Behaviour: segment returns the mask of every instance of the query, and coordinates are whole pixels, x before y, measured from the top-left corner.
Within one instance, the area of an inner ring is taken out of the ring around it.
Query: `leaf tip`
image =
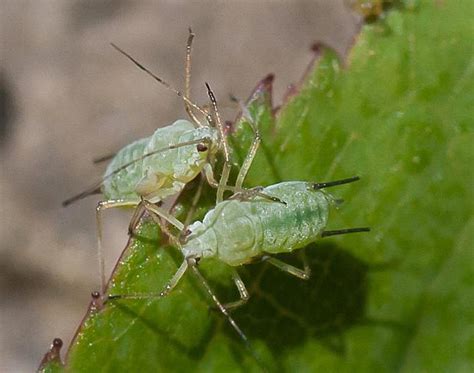
[[[63,341],[59,338],[55,338],[51,344],[50,348],[43,358],[38,369],[38,372],[46,371],[45,370],[49,365],[53,364],[58,365],[61,367],[65,366],[64,365],[61,359],[60,354],[61,349],[63,345]]]

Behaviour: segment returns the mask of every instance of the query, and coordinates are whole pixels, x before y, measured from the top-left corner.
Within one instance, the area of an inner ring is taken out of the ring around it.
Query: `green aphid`
[[[102,221],[101,214],[104,209],[122,207],[135,207],[146,201],[150,203],[157,204],[165,199],[182,191],[186,184],[202,173],[209,184],[217,189],[217,202],[223,201],[224,190],[238,192],[242,190],[242,183],[260,143],[259,133],[255,130],[255,137],[248,154],[239,172],[236,185],[232,187],[227,185],[231,167],[229,146],[227,142],[225,131],[220,118],[215,97],[210,87],[206,85],[211,104],[207,110],[190,101],[191,49],[194,35],[190,29],[186,49],[185,76],[185,88],[184,93],[175,89],[125,52],[113,44],[112,46],[127,57],[137,66],[183,99],[186,110],[191,120],[178,120],[168,126],[159,128],[149,137],[138,140],[126,146],[111,157],[105,157],[100,161],[112,158],[102,179],[83,192],[63,202],[64,207],[91,194],[102,193],[104,199],[98,203],[96,211],[98,234],[98,251],[102,292],[106,285],[104,262],[102,252]],[[213,171],[216,158],[219,152],[223,153],[224,162],[219,182],[215,180]],[[176,224],[177,220],[164,211],[159,212]],[[131,227],[139,216],[136,214],[132,220]],[[205,119],[200,121],[199,116]],[[200,195],[200,189],[196,194]]]
[[[184,256],[184,260],[172,278],[160,293],[138,294],[110,295],[104,300],[161,298],[169,294],[178,283],[189,267],[196,274],[215,303],[255,356],[246,336],[229,314],[228,310],[244,304],[249,298],[249,294],[237,271],[233,268],[233,278],[241,298],[233,303],[222,304],[217,298],[197,268],[200,259],[215,258],[233,267],[258,260],[265,261],[292,275],[305,279],[310,278],[310,269],[303,255],[304,268],[300,269],[271,256],[280,253],[288,253],[302,248],[321,237],[334,235],[369,231],[369,228],[353,228],[330,231],[325,230],[331,206],[337,202],[324,188],[350,183],[359,180],[359,176],[325,183],[316,183],[297,181],[284,182],[266,187],[247,190],[236,194],[228,200],[219,203],[207,213],[202,221],[196,221],[187,228],[175,219],[167,221],[182,232],[183,242],[171,237]],[[150,213],[166,219],[152,204],[145,203],[143,207]],[[273,196],[273,200],[257,195]]]

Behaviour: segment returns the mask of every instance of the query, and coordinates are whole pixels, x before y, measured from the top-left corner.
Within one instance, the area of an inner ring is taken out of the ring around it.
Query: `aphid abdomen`
[[[197,144],[193,144],[170,149],[144,158],[142,163],[143,171],[143,178],[137,186],[137,193],[155,202],[177,193],[184,187],[184,185],[196,177],[202,169],[207,160],[207,151],[199,152],[197,149]],[[210,139],[215,130],[207,127],[195,129],[191,122],[184,120],[178,120],[169,126],[158,129],[149,139],[149,141],[144,151],[145,155],[168,147],[195,141],[205,138]]]
[[[277,197],[287,204],[260,202],[258,212],[264,230],[263,235],[262,251],[271,254],[289,252],[305,246],[311,242],[315,241],[326,227],[329,213],[330,198],[325,192],[314,190],[311,183],[303,182],[284,182],[266,188],[262,191],[266,194]]]
[[[191,234],[185,247],[188,252],[201,253],[203,257],[208,256],[216,256],[222,261],[233,266],[244,264],[265,253],[272,254],[287,252],[300,248],[317,239],[326,226],[329,212],[330,197],[323,191],[314,190],[311,183],[303,182],[285,182],[268,187],[263,190],[264,194],[279,198],[285,204],[258,197],[246,201],[234,200],[228,200],[217,204],[215,208],[207,213],[202,223],[198,222],[190,226]]]
[[[142,162],[136,162],[131,164],[126,168],[106,179],[105,177],[102,188],[102,192],[106,200],[135,200],[139,201],[139,197],[136,192],[136,183],[143,178],[143,171]],[[114,171],[140,157],[144,154],[145,148],[150,138],[143,138],[132,143],[121,149],[112,160],[109,164],[104,175],[112,174]]]

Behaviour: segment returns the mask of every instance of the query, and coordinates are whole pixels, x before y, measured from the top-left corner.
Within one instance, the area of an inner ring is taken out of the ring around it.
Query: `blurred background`
[[[96,235],[94,211],[98,198],[91,197],[64,209],[60,202],[100,179],[104,165],[93,165],[92,160],[115,151],[134,140],[151,134],[155,128],[185,117],[182,101],[157,84],[109,46],[109,42],[116,43],[180,90],[184,84],[184,55],[187,30],[190,25],[196,34],[193,56],[192,97],[201,104],[207,100],[204,82],[209,82],[215,91],[226,119],[233,119],[237,111],[229,102],[229,93],[245,99],[258,81],[271,72],[276,74],[274,104],[279,104],[288,84],[298,81],[311,58],[310,45],[320,40],[343,54],[352,42],[359,20],[344,0],[233,2],[125,0],[0,0],[0,195],[1,211],[0,240],[0,372],[30,372],[35,370],[54,337],[62,338],[67,346],[87,308],[91,291],[97,289],[99,284],[96,256]],[[105,247],[109,270],[126,243],[127,226],[131,211],[109,211],[105,220]]]

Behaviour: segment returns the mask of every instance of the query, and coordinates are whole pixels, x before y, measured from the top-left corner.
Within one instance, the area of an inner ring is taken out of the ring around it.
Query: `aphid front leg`
[[[310,277],[310,269],[309,267],[305,262],[304,267],[304,271],[296,267],[286,263],[280,260],[270,256],[263,256],[260,260],[267,262],[285,272],[304,280],[308,280]]]
[[[239,300],[232,302],[227,303],[223,305],[225,309],[229,310],[237,308],[245,304],[249,300],[250,296],[247,289],[246,288],[245,284],[236,270],[233,267],[232,273],[232,277],[235,284],[239,292],[240,298]]]

